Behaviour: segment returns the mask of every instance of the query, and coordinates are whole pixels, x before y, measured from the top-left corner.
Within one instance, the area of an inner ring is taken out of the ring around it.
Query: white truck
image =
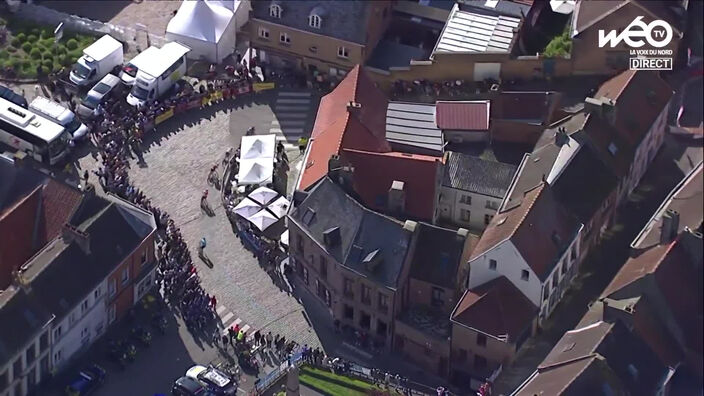
[[[80,87],[91,86],[123,63],[123,44],[109,35],[105,35],[83,50],[83,55],[74,66],[70,74],[70,81]]]
[[[169,42],[162,47],[158,52],[153,52],[149,54],[150,59],[141,59],[142,66],[139,69],[136,76],[136,81],[132,90],[125,101],[134,106],[141,106],[149,102],[160,98],[170,90],[181,77],[185,75],[186,71],[186,55],[191,49],[179,43],[173,42]]]

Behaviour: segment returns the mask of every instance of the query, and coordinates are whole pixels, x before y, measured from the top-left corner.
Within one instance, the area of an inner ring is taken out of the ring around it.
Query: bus
[[[18,151],[23,151],[36,160],[45,164],[54,165],[60,162],[68,153],[71,136],[64,127],[4,99],[0,98],[0,142],[12,147]]]

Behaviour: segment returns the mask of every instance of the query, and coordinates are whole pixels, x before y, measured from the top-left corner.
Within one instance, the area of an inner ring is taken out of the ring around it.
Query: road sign
[[[60,41],[62,39],[64,30],[64,26],[63,22],[62,22],[58,24],[54,31],[55,41],[56,42]]]

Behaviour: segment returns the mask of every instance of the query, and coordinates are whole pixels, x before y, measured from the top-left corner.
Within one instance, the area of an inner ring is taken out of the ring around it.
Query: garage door
[[[475,63],[474,70],[474,81],[481,81],[486,79],[490,79],[499,80],[501,65],[500,63]]]

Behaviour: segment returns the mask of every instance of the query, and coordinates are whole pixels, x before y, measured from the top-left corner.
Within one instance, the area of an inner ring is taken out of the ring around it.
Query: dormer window
[[[309,23],[310,27],[317,28],[315,29],[320,29],[321,25],[321,18],[320,16],[316,14],[313,14],[309,16]]]
[[[272,4],[270,7],[270,16],[274,18],[281,18],[282,8],[280,5],[276,4]]]

